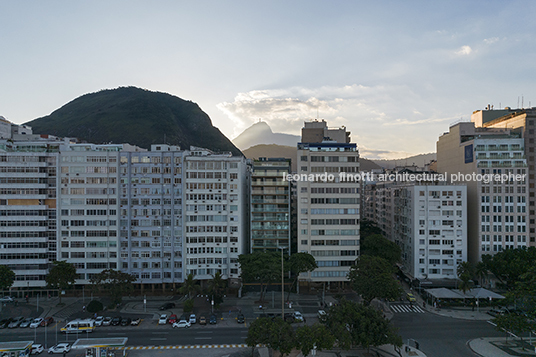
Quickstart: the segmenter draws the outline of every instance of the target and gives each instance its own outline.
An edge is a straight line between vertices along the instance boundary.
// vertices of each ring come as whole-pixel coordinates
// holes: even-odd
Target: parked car
[[[127,317],[123,317],[121,320],[121,326],[127,326],[131,324],[132,320],[131,318]]]
[[[12,318],[7,318],[0,321],[0,329],[7,328],[10,323],[12,322]]]
[[[9,296],[5,296],[1,298],[0,297],[0,302],[4,303],[8,303],[13,302],[15,301],[13,297]]]
[[[196,315],[192,313],[189,318],[189,323],[191,324],[195,324],[197,320],[196,317]]]
[[[60,343],[53,346],[48,349],[48,353],[51,354],[59,354],[68,353],[71,349],[71,348],[70,344],[66,343]]]
[[[113,326],[117,326],[120,325],[121,321],[121,317],[119,316],[115,316],[117,317],[113,317],[110,324]]]
[[[19,327],[22,328],[28,328],[32,322],[33,322],[34,318],[26,318],[20,323]]]
[[[41,326],[43,326],[44,327],[49,325],[54,322],[54,321],[53,317],[49,316],[49,317],[44,318],[42,322],[41,321]]]
[[[178,321],[177,316],[176,314],[171,314],[168,320],[168,323],[172,324]]]
[[[44,346],[40,344],[34,344],[32,345],[31,354],[39,354],[43,352],[44,350]]]
[[[175,303],[167,303],[163,304],[160,308],[161,311],[170,309],[175,307],[176,306]]]
[[[41,326],[41,325],[44,320],[43,318],[36,318],[31,322],[29,327],[32,328],[36,328],[40,326]]]
[[[245,322],[245,318],[243,314],[239,314],[236,319],[237,321],[237,323],[243,323]]]
[[[19,327],[19,326],[24,319],[24,317],[20,316],[14,319],[9,323],[8,328],[14,328]]]
[[[327,316],[326,311],[324,310],[318,310],[317,315],[317,316],[320,322],[321,321],[325,321],[325,320]]]
[[[131,324],[132,326],[136,326],[140,324],[141,322],[141,318],[137,317],[137,318],[132,319]]]
[[[216,315],[211,315],[209,319],[209,324],[217,324],[217,319]]]
[[[110,317],[105,317],[102,323],[103,326],[107,326],[111,325],[112,318]]]
[[[206,325],[207,322],[205,316],[200,316],[199,319],[199,324],[202,325]]]
[[[178,322],[176,322],[173,324],[172,325],[173,328],[187,328],[191,326],[191,325],[188,321],[182,320]]]
[[[159,325],[165,325],[167,322],[167,314],[162,314],[159,319],[158,322]]]
[[[295,311],[293,314],[293,316],[295,320],[295,321],[302,322],[304,321],[304,318],[300,311]]]
[[[97,316],[97,318],[95,320],[95,326],[101,326],[103,325],[104,317],[102,316]]]

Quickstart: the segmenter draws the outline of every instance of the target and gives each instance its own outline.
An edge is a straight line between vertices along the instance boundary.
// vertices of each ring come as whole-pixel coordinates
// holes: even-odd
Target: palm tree
[[[192,298],[192,294],[196,294],[196,293],[200,292],[201,288],[199,284],[198,286],[196,279],[195,281],[192,273],[190,273],[179,290],[182,294],[187,294],[190,300]]]
[[[462,262],[458,265],[457,269],[457,273],[458,277],[461,281],[459,285],[459,289],[464,293],[472,288],[470,282],[474,275],[474,266],[470,263],[466,261],[467,262]]]
[[[475,274],[477,278],[479,281],[479,285],[482,286],[483,286],[483,281],[485,281],[489,273],[489,271],[486,264],[483,262],[481,261],[477,263],[475,267]]]
[[[209,291],[212,296],[213,299],[215,304],[219,304],[223,301],[223,297],[225,292],[226,285],[226,281],[222,279],[221,273],[216,271],[215,275],[213,275],[211,280],[209,280],[208,285]]]

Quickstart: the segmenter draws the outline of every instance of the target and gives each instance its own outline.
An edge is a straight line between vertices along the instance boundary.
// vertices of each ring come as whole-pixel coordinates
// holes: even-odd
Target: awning
[[[493,299],[504,299],[505,297],[501,295],[484,288],[474,288],[469,290],[464,293],[460,290],[456,290],[456,292],[467,298],[489,299],[490,297]]]
[[[457,292],[446,288],[436,288],[434,289],[425,289],[424,291],[430,295],[436,298],[441,299],[461,299],[465,297]]]

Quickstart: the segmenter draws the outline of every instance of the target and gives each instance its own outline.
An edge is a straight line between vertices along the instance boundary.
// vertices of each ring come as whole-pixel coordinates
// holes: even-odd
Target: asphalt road
[[[237,344],[244,343],[247,333],[247,328],[244,326],[236,326],[214,327],[209,325],[205,326],[195,326],[191,328],[183,329],[173,329],[170,324],[162,326],[147,325],[129,327],[111,326],[97,327],[93,333],[69,334],[65,335],[60,332],[58,327],[57,334],[55,327],[51,326],[47,329],[46,334],[47,346],[53,345],[57,342],[68,342],[73,343],[77,338],[124,337],[128,337],[128,341],[127,346],[148,346],[171,345],[193,345],[216,344]],[[37,343],[45,344],[45,328],[32,329],[26,328],[19,328],[15,329],[6,329],[0,330],[0,342],[10,341],[33,340]]]
[[[478,355],[473,353],[467,345],[467,342],[473,339],[481,337],[491,337],[504,336],[503,332],[496,331],[493,326],[485,321],[465,320],[441,316],[426,312],[418,314],[417,313],[395,314],[392,321],[399,330],[400,335],[403,337],[403,342],[407,343],[409,339],[415,339],[420,345],[420,349],[429,357],[474,357]],[[412,346],[415,345],[410,341]]]

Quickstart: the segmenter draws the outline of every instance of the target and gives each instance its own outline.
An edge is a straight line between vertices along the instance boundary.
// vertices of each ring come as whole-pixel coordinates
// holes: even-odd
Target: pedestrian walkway
[[[425,311],[421,308],[415,305],[411,306],[407,304],[391,304],[390,306],[391,310],[395,313],[425,313]]]

